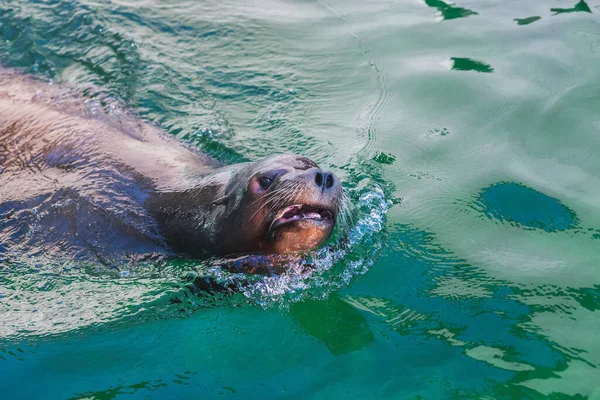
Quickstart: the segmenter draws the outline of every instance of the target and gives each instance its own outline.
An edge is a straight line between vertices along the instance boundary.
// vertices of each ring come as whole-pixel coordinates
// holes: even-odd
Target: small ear
[[[226,206],[228,205],[230,196],[229,195],[225,195],[225,196],[215,199],[212,203],[213,206],[216,206],[221,205]]]

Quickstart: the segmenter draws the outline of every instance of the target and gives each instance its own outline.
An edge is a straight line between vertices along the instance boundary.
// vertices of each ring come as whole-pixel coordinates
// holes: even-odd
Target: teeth
[[[321,214],[317,213],[308,213],[303,215],[304,218],[313,219],[320,219],[322,217]]]
[[[302,219],[314,220],[329,219],[333,219],[332,213],[328,210],[323,209],[303,204],[296,204],[288,207],[280,211],[275,217],[270,227],[276,227],[285,223]]]

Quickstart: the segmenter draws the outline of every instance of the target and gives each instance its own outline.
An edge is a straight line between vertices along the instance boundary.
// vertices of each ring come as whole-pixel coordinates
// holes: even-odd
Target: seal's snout
[[[290,185],[285,191],[287,201],[279,201],[284,206],[277,209],[274,214],[268,232],[271,249],[277,253],[293,253],[309,251],[318,247],[331,235],[339,213],[342,193],[342,186],[340,180],[331,172],[323,170],[312,162],[310,164],[296,167],[284,176],[288,183],[280,182],[281,188]]]
[[[337,180],[334,174],[330,172],[325,172],[319,169],[314,172],[314,182],[321,191],[324,192],[333,188],[337,184]]]
[[[240,243],[250,251],[285,254],[311,251],[325,242],[331,235],[338,219],[338,215],[343,208],[343,190],[341,182],[332,172],[321,169],[315,162],[307,158],[295,155],[277,155],[256,163],[247,187],[248,198],[244,202],[247,206],[242,216],[231,214],[232,227],[226,231],[229,238],[238,229],[240,221],[246,221],[243,225],[246,234],[241,234]],[[246,239],[250,236],[255,237],[258,243],[254,248],[250,248],[251,242]]]

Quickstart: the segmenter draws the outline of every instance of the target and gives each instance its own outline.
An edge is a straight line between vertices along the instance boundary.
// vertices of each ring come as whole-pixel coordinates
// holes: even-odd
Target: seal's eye
[[[271,185],[273,181],[273,179],[266,176],[262,176],[259,180],[260,187],[264,190],[268,189]]]

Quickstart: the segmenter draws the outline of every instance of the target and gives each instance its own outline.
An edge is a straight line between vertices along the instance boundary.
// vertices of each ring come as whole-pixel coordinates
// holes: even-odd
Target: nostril
[[[325,186],[327,189],[331,188],[334,184],[334,179],[333,174],[329,173],[328,175],[327,173],[326,183],[325,181]]]
[[[322,187],[323,183],[323,174],[319,172],[317,172],[315,176],[315,182],[318,187]]]

